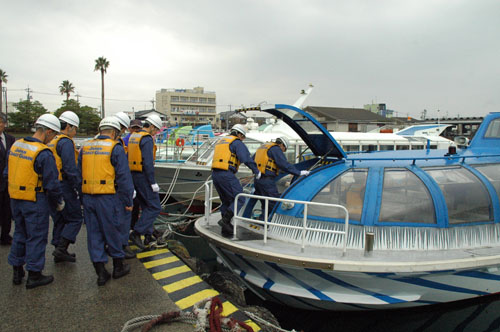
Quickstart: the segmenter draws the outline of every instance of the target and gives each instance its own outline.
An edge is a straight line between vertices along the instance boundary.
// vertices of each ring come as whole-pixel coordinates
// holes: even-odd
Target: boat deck
[[[268,238],[265,245],[262,235],[238,225],[235,238],[225,238],[220,235],[220,228],[217,224],[221,214],[211,214],[208,226],[203,217],[196,222],[196,230],[204,237],[222,247],[246,256],[254,256],[265,257],[266,261],[312,268],[347,271],[382,273],[389,272],[407,273],[439,271],[450,269],[466,269],[472,267],[482,266],[489,269],[497,269],[500,265],[500,247],[487,247],[475,249],[431,250],[376,250],[366,253],[362,250],[348,248],[344,256],[341,248],[333,248],[306,246],[303,253],[299,244]]]

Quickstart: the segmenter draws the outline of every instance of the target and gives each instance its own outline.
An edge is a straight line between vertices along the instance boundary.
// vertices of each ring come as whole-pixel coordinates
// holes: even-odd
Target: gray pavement
[[[112,279],[103,287],[98,287],[96,283],[97,277],[88,254],[86,242],[86,230],[84,225],[75,245],[71,245],[69,251],[76,253],[77,263],[54,263],[52,253],[54,247],[49,244],[47,248],[44,274],[52,274],[55,279],[52,284],[29,290],[25,288],[25,278],[22,285],[16,286],[12,284],[12,268],[6,261],[11,246],[0,246],[0,331],[51,332],[62,331],[120,331],[127,320],[140,316],[153,315],[178,310],[178,308],[152,276],[137,259],[127,260],[133,269],[130,274],[118,280]],[[165,331],[188,332],[195,331],[192,325],[181,323],[157,326],[151,331]],[[108,272],[113,270],[111,258],[107,265]]]

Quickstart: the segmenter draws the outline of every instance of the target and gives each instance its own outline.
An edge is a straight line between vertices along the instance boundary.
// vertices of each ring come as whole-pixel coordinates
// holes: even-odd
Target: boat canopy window
[[[366,182],[368,171],[367,169],[351,169],[341,174],[325,186],[312,200],[314,202],[337,204],[345,206],[349,212],[349,218],[352,220],[360,220],[364,201]],[[342,210],[338,209],[327,208],[319,206],[310,206],[308,212],[312,216],[316,216],[330,218],[344,218],[344,214]]]
[[[473,167],[484,175],[491,183],[495,189],[496,192],[498,197],[500,198],[500,164],[488,164],[484,165],[473,165]]]
[[[484,137],[487,138],[500,138],[500,119],[496,119],[492,121],[491,121]]]
[[[398,222],[417,223],[436,224],[436,219],[432,198],[425,184],[412,172],[404,168],[387,168],[384,172],[384,176],[381,208],[379,218],[379,222]]]
[[[453,224],[493,221],[491,200],[487,190],[481,181],[472,172],[462,167],[450,166],[448,167],[427,167],[423,168],[438,184],[444,196],[448,210],[449,223]]]

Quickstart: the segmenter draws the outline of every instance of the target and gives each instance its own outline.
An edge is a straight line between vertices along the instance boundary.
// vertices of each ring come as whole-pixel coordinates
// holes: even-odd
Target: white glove
[[[305,170],[301,170],[300,172],[300,176],[308,176],[310,173],[310,171]]]
[[[59,212],[63,210],[65,206],[65,202],[66,201],[62,200],[57,204],[56,211],[58,211]]]
[[[256,179],[259,180],[261,177],[262,173],[259,171],[260,172],[256,175]]]
[[[151,185],[151,187],[154,193],[155,191],[155,193],[159,192],[160,189],[158,184],[156,183],[155,183]]]
[[[136,197],[136,190],[134,190],[133,193],[133,197],[131,198],[135,199]]]

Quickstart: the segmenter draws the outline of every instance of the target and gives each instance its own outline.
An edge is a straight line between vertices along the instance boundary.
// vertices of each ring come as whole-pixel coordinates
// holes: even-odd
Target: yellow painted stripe
[[[175,256],[171,256],[173,257],[168,257],[152,261],[143,263],[144,266],[149,269],[150,268],[166,264],[180,260]]]
[[[261,329],[256,323],[251,320],[246,320],[245,323],[251,327],[252,327],[253,331],[257,332],[261,330]]]
[[[137,253],[137,258],[141,258],[153,256],[158,255],[160,254],[169,252],[169,250],[167,249],[160,249],[156,250],[148,251],[145,252]]]
[[[237,311],[238,311],[238,308],[233,305],[233,304],[228,301],[224,301],[222,305],[223,305],[223,310],[222,315],[224,316],[228,316]]]
[[[176,282],[163,286],[163,289],[169,293],[171,293],[195,284],[202,282],[202,279],[197,275],[184,279]]]
[[[182,266],[170,269],[160,272],[152,274],[153,277],[157,280],[158,280],[172,276],[178,274],[189,271],[191,271],[191,270],[188,266],[184,265]]]
[[[182,310],[183,310],[192,306],[198,302],[204,299],[215,296],[219,295],[220,294],[216,291],[212,289],[206,289],[199,292],[195,293],[176,302],[176,305]]]

